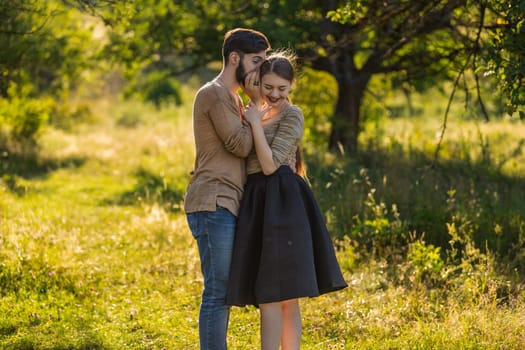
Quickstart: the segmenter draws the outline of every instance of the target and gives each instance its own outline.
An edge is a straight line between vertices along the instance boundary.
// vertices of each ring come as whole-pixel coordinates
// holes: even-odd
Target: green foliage
[[[16,84],[12,83],[9,89],[7,98],[0,98],[0,131],[6,139],[4,147],[16,153],[20,153],[31,152],[36,146],[36,139],[48,119],[51,112],[54,107],[54,101],[49,98],[34,98],[30,97],[30,87],[26,86],[18,87]]]
[[[511,267],[521,268],[525,262],[523,258],[523,234],[525,222],[525,209],[521,198],[524,188],[522,160],[524,153],[514,151],[521,148],[521,125],[502,125],[500,130],[488,125],[482,127],[487,139],[484,145],[476,147],[473,143],[479,132],[476,126],[461,123],[462,136],[454,135],[443,146],[443,158],[429,168],[435,146],[432,136],[438,126],[427,121],[419,123],[414,119],[411,124],[400,120],[380,123],[382,129],[366,129],[365,133],[377,135],[375,141],[364,139],[362,146],[364,151],[354,158],[308,157],[309,175],[314,189],[325,212],[330,231],[337,237],[348,236],[357,242],[360,249],[384,256],[410,243],[408,232],[423,234],[428,245],[441,248],[444,255],[446,250],[452,249],[447,224],[461,218],[467,225],[460,229],[463,234],[470,232],[469,241],[484,254],[490,252],[500,260]],[[464,148],[457,146],[463,142],[467,144],[470,153],[466,153]],[[471,137],[467,142],[463,137]]]
[[[189,98],[182,107],[172,103],[183,89],[169,77],[194,70],[207,62],[219,60],[222,36],[228,28],[243,25],[267,32],[274,47],[291,46],[299,53],[306,67],[294,90],[293,101],[301,106],[307,120],[306,151],[312,185],[336,242],[337,254],[350,289],[302,302],[305,348],[408,348],[431,349],[482,348],[519,348],[523,340],[525,239],[523,124],[502,120],[486,125],[457,121],[469,111],[453,106],[447,137],[434,164],[435,134],[442,127],[434,118],[443,114],[442,93],[427,96],[434,109],[422,112],[413,95],[454,75],[467,60],[461,45],[449,40],[459,32],[443,32],[426,35],[404,46],[404,41],[388,41],[388,32],[423,16],[427,2],[392,2],[379,4],[391,12],[415,5],[419,13],[382,24],[375,20],[367,27],[364,20],[381,18],[394,13],[370,10],[372,5],[357,1],[335,1],[332,16],[345,25],[325,21],[325,1],[112,1],[0,1],[0,94],[0,173],[0,348],[56,349],[194,348],[198,341],[197,318],[201,289],[198,253],[180,208],[193,160]],[[336,84],[356,74],[339,68],[330,77],[323,63],[353,62],[356,69],[363,69],[377,47],[388,65],[410,63],[389,55],[397,42],[400,52],[457,53],[457,67],[436,59],[424,75],[415,63],[393,76],[371,82],[363,110],[371,123],[361,125],[360,152],[350,157],[342,146],[337,154],[323,152],[338,95]],[[490,5],[502,16],[489,15],[495,47],[485,68],[476,60],[479,75],[490,68],[516,100],[520,103],[522,2],[491,1]],[[160,108],[126,101],[124,113],[113,100],[65,105],[68,92],[92,77],[87,70],[106,68],[106,59],[125,63],[127,77],[137,78],[136,89]],[[233,309],[230,330],[230,347],[242,349],[258,347],[258,313],[252,309]],[[479,1],[455,13],[449,28],[461,28],[459,37],[472,44],[477,28],[460,26],[480,18]],[[32,157],[17,156],[26,140],[34,148]],[[109,27],[103,28],[98,18],[81,15],[71,4],[98,15]],[[466,98],[471,95],[473,76],[465,76],[464,89]],[[390,91],[399,87],[407,94],[401,103]],[[73,129],[72,125],[99,115],[92,124]],[[345,43],[350,43],[352,58],[342,55]],[[415,62],[429,63],[416,54]]]
[[[430,287],[434,286],[436,282],[441,280],[441,275],[444,264],[440,254],[441,248],[426,244],[423,240],[417,240],[409,245],[407,257],[407,261],[413,270],[412,273],[415,279],[414,284],[417,285],[424,283]]]
[[[31,84],[35,87],[33,93],[37,94],[41,92],[56,93],[69,90],[78,82],[84,70],[89,67],[93,67],[93,59],[100,45],[93,40],[91,29],[97,21],[91,21],[74,9],[64,6],[61,1],[46,1],[22,0],[17,2],[7,1],[0,1],[0,11],[2,18],[0,22],[0,45],[3,49],[0,54],[1,79],[0,80],[0,95],[6,96],[7,89],[10,82],[14,82],[20,85]]]
[[[385,75],[390,89],[416,90],[421,91],[455,78],[462,68],[472,68],[476,75],[495,73],[505,95],[509,97],[509,110],[516,110],[522,98],[521,56],[522,2],[516,0],[509,6],[503,1],[438,2],[423,4],[417,1],[381,3],[356,1],[338,1],[327,4],[322,1],[234,1],[215,2],[203,1],[183,2],[143,0],[139,1],[86,1],[82,0],[46,1],[22,0],[17,7],[8,1],[0,2],[0,44],[4,49],[0,55],[1,76],[0,93],[5,97],[9,81],[35,85],[34,93],[49,92],[62,96],[75,89],[81,79],[89,79],[90,71],[105,70],[108,62],[123,64],[125,76],[138,82],[133,89],[158,106],[166,101],[180,102],[179,87],[174,78],[184,79],[191,73],[211,62],[220,60],[220,50],[223,34],[235,26],[252,27],[266,33],[274,47],[291,47],[296,50],[305,66],[328,73],[337,85],[331,113],[315,111],[323,117],[312,140],[317,148],[321,135],[328,134],[330,147],[334,149],[339,142],[350,149],[357,145],[360,119],[367,111],[362,106],[364,96],[369,92],[379,97],[384,87],[368,86],[370,76]],[[477,26],[469,25],[486,17],[481,35],[477,37]],[[495,97],[493,103],[501,103],[501,99]],[[465,91],[473,88],[465,83]],[[484,57],[471,58],[473,53]],[[483,16],[487,7],[491,12]],[[330,96],[336,89],[330,87]]]
[[[139,113],[132,111],[126,111],[116,120],[116,124],[119,126],[131,128],[138,126],[142,121]]]
[[[333,111],[333,104],[336,99],[337,89],[337,85],[332,76],[324,72],[313,70],[305,67],[301,72],[294,87],[292,98],[292,102],[301,107],[305,121],[305,132],[304,139],[308,143],[304,149],[311,154],[326,149],[330,130],[330,122]]]
[[[353,0],[349,1],[342,7],[336,8],[338,9],[328,11],[326,15],[328,19],[334,22],[345,24],[355,25],[362,21],[366,15],[367,6],[360,0]]]
[[[145,73],[138,77],[137,82],[129,87],[124,93],[127,98],[134,96],[139,96],[144,101],[153,103],[158,109],[164,105],[172,103],[176,105],[180,105],[183,104],[180,84],[166,71],[153,71],[149,73]]]
[[[60,102],[55,104],[49,119],[47,123],[59,129],[68,130],[72,130],[76,126],[85,123],[95,122],[96,118],[89,104],[84,102],[77,103],[61,100]]]
[[[360,179],[353,182],[354,186],[363,187],[364,193],[368,190],[365,198],[362,198],[362,211],[355,217],[355,222],[351,236],[357,238],[359,242],[372,247],[377,253],[379,257],[385,255],[385,249],[395,249],[397,245],[404,242],[405,227],[399,216],[397,206],[394,204],[389,212],[384,202],[376,200],[376,189],[372,187],[372,183],[365,168],[360,171]]]
[[[336,248],[337,254],[337,258],[340,266],[343,271],[353,271],[357,269],[359,265],[360,256],[355,246],[357,242],[348,236],[344,236],[342,239],[335,239],[334,244]]]
[[[496,25],[492,26],[489,33],[491,41],[487,46],[488,54],[484,58],[487,63],[487,73],[494,74],[499,82],[499,88],[507,99],[508,114],[513,114],[517,109],[521,120],[525,119],[525,111],[519,107],[525,105],[525,63],[523,59],[525,55],[525,47],[522,45],[525,40],[525,2],[522,0],[503,1],[493,0],[487,2],[488,7],[493,11],[496,19]]]
[[[220,15],[228,15],[228,11],[218,11],[219,4],[199,1],[195,2],[175,2],[167,0],[156,1],[150,0],[141,0],[132,2],[117,8],[106,16],[112,27],[108,34],[110,45],[106,46],[104,55],[113,61],[123,63],[126,70],[126,76],[131,78],[147,69],[169,70],[173,73],[184,73],[203,66],[211,61],[219,59],[223,33],[218,30]]]
[[[326,209],[327,222],[330,230],[337,238],[347,236],[357,243],[361,249],[374,256],[382,256],[403,244],[406,239],[406,224],[401,218],[396,204],[392,204],[389,209],[383,198],[378,198],[378,194],[368,170],[364,168],[356,169],[356,163],[352,162],[339,161],[330,166],[309,163],[310,175],[314,190],[318,193],[320,205]],[[319,184],[324,184],[323,188]]]
[[[3,48],[0,53],[0,95],[1,103],[0,126],[2,137],[1,148],[8,148],[10,152],[21,153],[32,152],[37,145],[37,136],[47,121],[57,126],[69,128],[81,119],[85,120],[91,117],[86,106],[67,111],[66,103],[56,103],[57,100],[66,100],[72,90],[78,87],[78,83],[89,79],[88,69],[93,70],[102,65],[94,63],[102,42],[94,40],[94,29],[99,22],[93,18],[85,16],[76,9],[69,6],[62,1],[48,1],[22,0],[17,2],[7,1],[0,1],[0,46]]]
[[[186,74],[220,59],[220,48],[224,31],[237,26],[252,27],[266,33],[274,47],[291,47],[296,50],[305,65],[331,75],[339,89],[333,103],[334,111],[321,114],[332,116],[320,123],[318,135],[330,134],[329,144],[334,150],[338,142],[350,148],[357,145],[360,115],[368,111],[361,107],[366,91],[378,96],[384,87],[368,87],[368,80],[375,75],[387,75],[389,88],[420,91],[454,78],[466,68],[472,68],[476,75],[495,75],[508,102],[509,112],[517,110],[523,98],[521,55],[523,5],[519,0],[514,0],[508,7],[505,1],[438,2],[423,4],[419,1],[380,3],[356,1],[336,1],[327,5],[322,1],[227,1],[216,3],[205,1],[182,2],[145,0],[137,1],[44,1],[22,0],[17,7],[7,0],[0,3],[0,44],[4,49],[0,55],[1,76],[0,93],[5,97],[9,81],[35,85],[34,93],[48,92],[65,95],[92,71],[106,68],[107,61],[125,65],[124,74],[132,80],[143,74],[135,88],[145,99],[159,105],[168,100],[180,102],[177,82],[170,77],[184,78]],[[493,103],[501,103],[504,98],[493,98]],[[480,26],[470,25],[484,19]],[[465,83],[465,91],[473,88]],[[478,27],[483,32],[478,37]]]

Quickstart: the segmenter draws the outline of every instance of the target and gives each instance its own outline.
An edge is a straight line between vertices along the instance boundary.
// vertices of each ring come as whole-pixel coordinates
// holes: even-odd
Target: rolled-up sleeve
[[[212,123],[218,136],[221,140],[227,150],[236,156],[243,158],[248,156],[253,146],[253,139],[251,129],[248,123],[242,120],[238,111],[232,110],[231,106],[225,104],[222,100],[217,99],[215,104],[209,109],[209,115]]]

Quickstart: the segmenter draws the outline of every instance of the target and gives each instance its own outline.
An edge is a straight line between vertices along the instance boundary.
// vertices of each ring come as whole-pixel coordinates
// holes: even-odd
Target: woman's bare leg
[[[261,350],[278,350],[281,342],[281,338],[283,327],[283,321],[281,303],[277,302],[275,303],[259,304],[261,319],[260,327],[261,333]]]
[[[282,318],[282,336],[281,341],[283,350],[296,350],[300,349],[301,338],[302,330],[301,317],[300,312],[299,303],[298,299],[294,299],[281,302]]]

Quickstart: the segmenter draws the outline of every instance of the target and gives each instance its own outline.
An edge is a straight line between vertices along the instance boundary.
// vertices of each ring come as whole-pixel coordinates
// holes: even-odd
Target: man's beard
[[[239,66],[237,67],[235,72],[236,76],[236,79],[241,86],[244,86],[245,84],[246,73],[243,62],[241,61]]]

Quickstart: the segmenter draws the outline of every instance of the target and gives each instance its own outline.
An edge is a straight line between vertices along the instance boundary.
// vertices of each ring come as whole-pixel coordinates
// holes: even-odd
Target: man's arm
[[[251,129],[248,123],[241,119],[241,110],[232,110],[231,106],[218,99],[215,104],[215,105],[210,108],[209,115],[212,123],[218,136],[222,141],[226,149],[233,154],[238,157],[244,158],[248,156],[253,146],[253,138]]]

